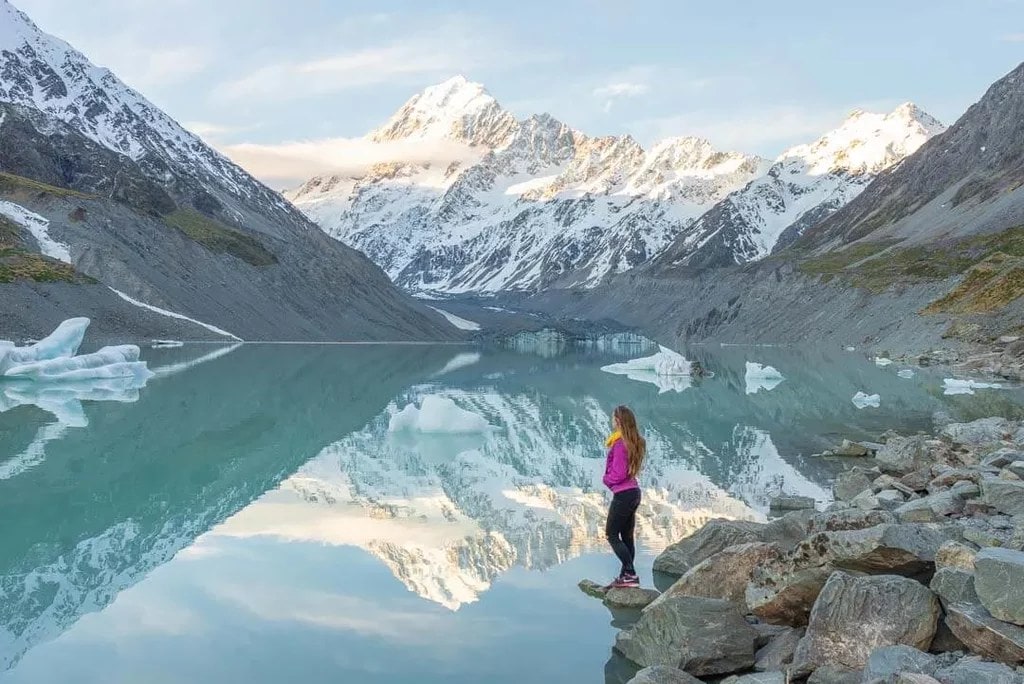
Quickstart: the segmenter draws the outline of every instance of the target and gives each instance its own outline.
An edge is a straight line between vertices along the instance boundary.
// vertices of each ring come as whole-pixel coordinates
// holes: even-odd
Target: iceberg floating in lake
[[[420,408],[411,403],[390,418],[388,429],[391,432],[462,433],[477,433],[498,429],[488,423],[484,417],[460,407],[451,399],[431,395],[423,398]]]
[[[184,346],[184,343],[182,341],[172,340],[158,340],[152,340],[151,348],[157,349],[164,348],[179,348]]]
[[[867,407],[880,407],[880,394],[874,394],[870,395],[859,391],[853,396],[852,401],[859,410]]]
[[[899,378],[909,379],[914,377],[914,371],[911,369],[902,369],[897,374]]]
[[[78,351],[90,322],[89,318],[73,318],[63,322],[47,337],[29,346],[23,347],[17,347],[11,342],[6,341],[0,342],[0,374],[4,374],[7,370],[13,366],[45,360],[73,357]]]
[[[606,365],[600,370],[612,374],[623,375],[632,380],[654,384],[659,388],[659,393],[664,393],[670,391],[682,392],[691,386],[691,363],[680,354],[672,350],[659,346],[659,352],[651,356],[635,359],[621,363]]]
[[[998,383],[990,383],[980,382],[968,379],[958,379],[948,378],[944,380],[944,395],[966,395],[974,394],[974,390],[979,389],[1000,389],[1002,386]]]
[[[769,391],[773,389],[784,380],[782,374],[774,367],[752,362],[746,362],[745,380],[746,384],[746,394],[754,394],[761,390]]]
[[[891,359],[883,357],[875,357],[875,363],[877,366],[884,367],[892,364],[893,362]]]

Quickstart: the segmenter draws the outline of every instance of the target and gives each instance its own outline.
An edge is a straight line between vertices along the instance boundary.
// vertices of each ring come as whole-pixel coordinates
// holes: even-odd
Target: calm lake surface
[[[602,365],[645,354],[573,352],[553,356],[441,346],[191,346],[143,352],[157,375],[138,393],[86,393],[86,402],[46,392],[0,403],[0,682],[371,682],[396,683],[623,682],[632,672],[610,654],[616,628],[630,617],[613,614],[574,587],[581,578],[609,580],[618,568],[602,537],[606,500],[601,481],[608,414],[620,402],[635,408],[650,446],[638,532],[646,585],[655,553],[714,516],[764,518],[769,497],[784,491],[828,501],[836,463],[810,456],[844,437],[869,439],[890,428],[905,432],[931,429],[936,411],[962,420],[991,415],[1021,416],[1022,392],[1007,388],[953,396],[943,394],[943,372],[917,368],[913,378],[898,377],[899,364],[881,368],[857,352],[704,346],[684,351],[717,374],[692,385],[648,382],[600,371]],[[389,417],[430,394],[447,398],[498,428],[476,435],[392,433]],[[745,361],[774,365],[786,378],[771,389],[744,379]],[[881,407],[858,409],[850,400],[857,391],[881,394]]]

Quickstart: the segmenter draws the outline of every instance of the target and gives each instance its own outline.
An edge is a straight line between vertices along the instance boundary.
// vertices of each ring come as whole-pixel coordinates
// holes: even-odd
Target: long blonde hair
[[[639,433],[635,416],[631,409],[623,404],[614,409],[613,415],[617,427],[627,448],[628,458],[628,475],[633,478],[638,475],[642,467],[646,453],[646,443],[644,439]]]

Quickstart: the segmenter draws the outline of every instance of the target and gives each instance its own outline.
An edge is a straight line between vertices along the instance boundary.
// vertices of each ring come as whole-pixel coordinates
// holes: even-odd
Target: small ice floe
[[[1001,389],[1002,385],[998,383],[990,383],[980,382],[968,379],[960,379],[948,378],[944,380],[943,395],[973,395],[975,389]]]
[[[856,349],[856,347],[852,346],[846,346],[845,349],[846,351],[851,352],[855,351]]]
[[[495,426],[490,425],[483,416],[461,408],[455,402],[448,398],[431,395],[422,400],[420,407],[411,403],[390,418],[388,429],[391,432],[453,433],[458,434],[486,432],[496,430]]]
[[[659,394],[671,391],[681,392],[691,386],[692,363],[680,354],[659,345],[659,350],[655,355],[604,366],[600,370],[612,374],[623,375],[632,380],[654,384],[659,388]]]
[[[162,340],[158,339],[152,341],[151,348],[157,349],[164,348],[178,348],[184,346],[184,342],[173,340]]]
[[[876,357],[874,361],[877,366],[884,367],[892,364],[894,362],[890,359],[885,357]]]
[[[745,378],[746,388],[745,392],[749,395],[754,394],[761,390],[770,391],[784,380],[782,374],[774,367],[752,362],[746,362]]]
[[[867,407],[880,407],[880,394],[875,394],[869,395],[860,391],[853,395],[852,402],[859,410]]]
[[[914,371],[911,369],[903,369],[897,372],[898,377],[906,379],[910,379],[914,377]]]

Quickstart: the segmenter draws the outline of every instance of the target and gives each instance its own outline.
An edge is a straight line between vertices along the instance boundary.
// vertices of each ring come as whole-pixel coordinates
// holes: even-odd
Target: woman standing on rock
[[[639,433],[634,413],[627,406],[619,406],[613,411],[612,422],[613,431],[606,441],[608,449],[605,472],[603,482],[613,493],[606,524],[606,536],[612,548],[622,565],[620,573],[609,587],[639,587],[639,580],[634,567],[635,552],[634,533],[637,510],[641,500],[641,491],[636,479],[642,467],[646,450],[645,440]]]

